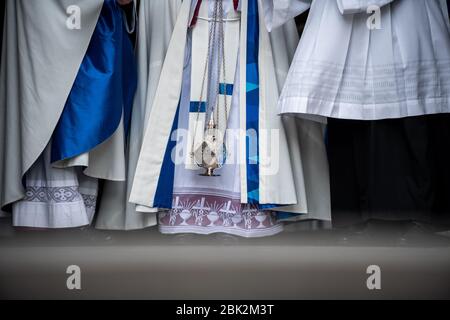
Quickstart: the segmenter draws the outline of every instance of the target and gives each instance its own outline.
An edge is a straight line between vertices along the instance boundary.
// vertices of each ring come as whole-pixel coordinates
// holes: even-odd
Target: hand
[[[117,0],[118,4],[122,6],[130,4],[132,1],[133,0]]]

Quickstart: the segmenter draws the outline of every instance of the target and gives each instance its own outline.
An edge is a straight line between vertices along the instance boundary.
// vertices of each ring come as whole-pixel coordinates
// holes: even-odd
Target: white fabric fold
[[[337,2],[339,9],[342,14],[352,14],[366,12],[371,8],[369,7],[376,7],[380,8],[384,6],[393,2],[395,0],[337,0]]]
[[[279,27],[302,13],[306,11],[310,8],[312,0],[263,0],[262,2],[264,13],[265,20],[267,29],[271,31],[276,28]]]

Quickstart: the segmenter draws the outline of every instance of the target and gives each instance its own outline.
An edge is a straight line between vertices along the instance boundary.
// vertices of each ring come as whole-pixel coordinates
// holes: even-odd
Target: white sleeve
[[[270,31],[284,24],[288,21],[294,18],[302,13],[306,11],[310,8],[312,0],[262,0],[263,5],[266,24],[267,29]]]
[[[382,7],[394,1],[395,0],[337,0],[337,2],[339,9],[342,14],[350,14],[366,12],[370,6],[377,6],[381,8]]]

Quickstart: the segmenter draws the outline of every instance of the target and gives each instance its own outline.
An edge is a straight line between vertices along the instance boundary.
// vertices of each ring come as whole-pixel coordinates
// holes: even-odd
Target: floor
[[[13,230],[5,219],[0,219],[0,299],[349,299],[450,299],[450,240],[448,236],[417,233],[411,232],[406,238],[391,234],[357,234],[333,231],[306,231],[295,225],[290,225],[284,233],[274,237],[261,239],[243,239],[227,235],[197,236],[192,235],[162,236],[155,228],[133,232],[107,232],[88,229],[56,231],[23,231]],[[67,268],[73,265],[80,267],[80,290],[69,290]],[[367,284],[369,276],[367,268],[374,265],[380,268],[379,282],[381,289],[369,290]]]

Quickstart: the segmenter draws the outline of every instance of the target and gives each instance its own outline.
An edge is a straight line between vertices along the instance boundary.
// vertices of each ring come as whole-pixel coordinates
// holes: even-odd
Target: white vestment
[[[97,198],[97,179],[125,180],[124,133],[123,117],[109,137],[101,141],[86,153],[51,164],[51,138],[60,119],[82,66],[86,66],[85,56],[90,47],[92,37],[100,17],[103,21],[115,13],[117,26],[122,27],[121,12],[114,0],[110,0],[105,8],[103,0],[90,1],[84,0],[71,1],[61,0],[49,0],[38,2],[20,0],[7,2],[7,17],[5,33],[5,44],[2,55],[1,85],[0,148],[1,206],[13,211],[13,224],[18,227],[61,228],[77,227],[90,224],[95,210]],[[114,29],[118,34],[123,29]]]
[[[70,228],[90,225],[94,217],[97,201],[98,180],[84,175],[81,168],[65,168],[63,169],[53,168],[50,163],[50,147],[47,147],[42,155],[26,175],[26,181],[25,198],[13,204],[13,225],[17,227],[46,228]]]
[[[446,2],[445,0],[303,0],[265,0],[266,19],[269,29],[281,24],[311,7],[307,23],[279,102],[280,113],[345,119],[372,120],[407,117],[450,112],[450,27]]]
[[[259,139],[258,186],[259,205],[273,211],[259,211],[244,205],[251,204],[251,194],[246,162],[226,166],[218,171],[220,177],[199,177],[199,171],[188,170],[184,163],[174,165],[170,155],[176,155],[181,150],[186,151],[185,142],[173,128],[186,129],[188,120],[189,99],[191,52],[190,24],[195,1],[184,1],[178,17],[151,111],[130,197],[131,202],[139,205],[138,210],[170,209],[170,211],[161,215],[161,230],[168,233],[181,232],[211,233],[235,227],[230,233],[246,236],[269,235],[279,231],[277,224],[272,218],[275,210],[301,214],[298,219],[313,219],[330,220],[328,169],[321,125],[311,122],[279,117],[276,108],[279,92],[287,72],[298,38],[293,22],[282,28],[278,28],[271,36],[265,29],[263,15],[259,14],[259,59],[259,102],[257,106],[260,135]],[[238,65],[235,77],[233,98],[228,129],[246,130],[248,113],[246,95],[253,88],[247,79],[247,18],[248,5],[250,1],[262,12],[261,1],[243,0],[241,6]],[[245,159],[247,149],[245,136],[239,135],[231,152],[238,160]],[[223,1],[227,8],[232,11],[232,1]],[[236,215],[236,211],[250,213],[245,218],[241,215]],[[273,131],[277,134],[274,143],[270,135]],[[168,195],[170,203],[160,201]],[[171,141],[177,142],[172,148]],[[185,154],[180,159],[187,159]]]
[[[103,0],[79,0],[75,3],[82,12],[82,29],[76,30],[72,27],[70,17],[66,10],[74,4],[71,0],[28,1],[23,0],[7,0],[2,61],[0,75],[0,204],[2,208],[6,207],[10,210],[12,204],[27,197],[26,191],[22,182],[25,175],[35,164],[42,167],[37,161],[49,143],[53,132],[61,115],[82,61],[84,57],[103,5]],[[68,176],[67,187],[76,187],[78,183],[71,172]],[[73,226],[77,226],[86,224],[82,217]],[[78,212],[86,218],[86,212]]]

